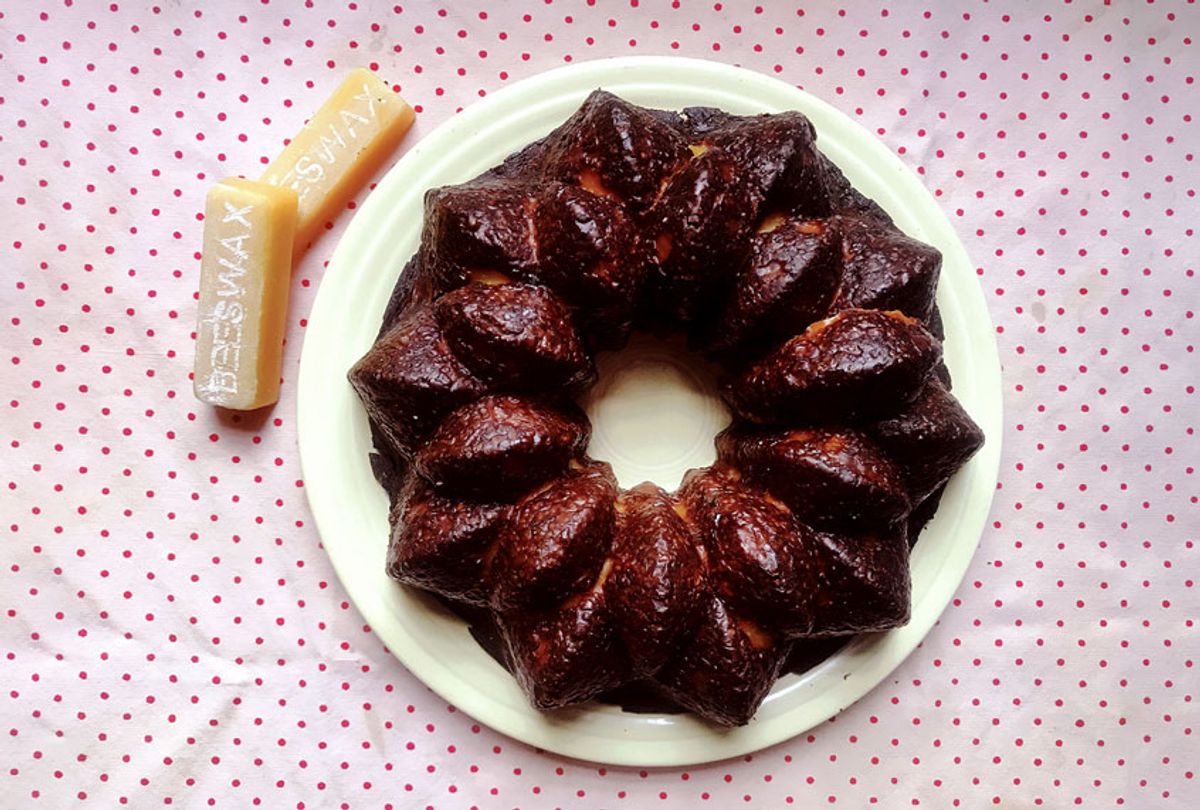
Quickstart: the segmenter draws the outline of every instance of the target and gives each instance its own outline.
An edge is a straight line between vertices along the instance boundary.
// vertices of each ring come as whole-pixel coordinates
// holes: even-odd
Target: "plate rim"
[[[329,279],[354,281],[353,257],[378,251],[380,242],[398,240],[397,235],[370,231],[373,213],[385,203],[383,191],[435,152],[451,132],[466,130],[493,110],[559,84],[580,95],[595,86],[613,86],[638,75],[659,78],[676,70],[687,73],[693,87],[701,78],[789,98],[813,120],[818,129],[837,127],[864,148],[893,190],[927,217],[921,238],[937,242],[945,257],[944,267],[958,266],[962,274],[974,267],[944,212],[913,172],[881,140],[827,102],[774,77],[718,62],[674,56],[642,56],[589,60],[539,73],[496,91],[440,123],[395,164],[356,212],[330,259],[312,307],[301,352],[296,402],[300,459],[305,491],[321,542],[352,603],[394,656],[429,689],[479,722],[527,744],[573,758],[626,766],[684,766],[730,758],[771,746],[808,730],[860,700],[906,659],[931,630],[962,581],[982,536],[998,478],[1002,432],[999,350],[983,291],[975,279],[939,286],[939,300],[952,293],[957,307],[970,311],[970,335],[953,335],[956,345],[970,339],[969,357],[975,405],[970,412],[986,433],[987,443],[970,463],[975,490],[954,493],[968,505],[969,540],[957,542],[939,566],[931,588],[922,595],[919,621],[916,599],[910,624],[891,632],[859,637],[813,670],[817,674],[837,661],[853,663],[845,677],[858,676],[845,696],[819,712],[809,706],[804,718],[789,726],[784,715],[727,732],[679,717],[665,723],[679,732],[675,737],[649,741],[595,737],[585,724],[589,713],[604,713],[590,705],[545,716],[531,707],[503,707],[480,692],[456,688],[456,679],[437,680],[424,650],[402,649],[382,593],[363,592],[353,586],[353,556],[343,542],[330,542],[342,521],[338,504],[329,499],[328,431],[322,418],[349,389],[342,367],[340,395],[331,399],[324,356],[309,346],[323,340],[334,296]],[[797,690],[816,679],[808,673],[786,690]],[[938,511],[946,512],[948,496]],[[952,565],[949,577],[941,572]]]

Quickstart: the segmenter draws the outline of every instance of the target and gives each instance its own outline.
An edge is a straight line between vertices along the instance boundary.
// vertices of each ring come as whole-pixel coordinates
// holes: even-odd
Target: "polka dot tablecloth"
[[[1196,215],[1200,9],[1192,2],[943,2],[843,3],[643,2],[403,3],[400,2],[0,2],[0,430],[6,450],[0,484],[4,561],[0,576],[0,806],[367,808],[1025,807],[1195,808],[1200,802],[1197,690],[1197,424]],[[733,761],[669,771],[610,768],[548,756],[479,726],[410,677],[369,631],[333,575],[307,508],[295,441],[295,381],[308,310],[348,211],[297,266],[281,401],[269,414],[229,419],[193,401],[190,381],[203,193],[218,176],[256,175],[352,66],[367,65],[395,84],[421,113],[407,146],[468,103],[527,75],[602,55],[683,54],[739,64],[794,83],[837,105],[888,143],[924,179],[966,242],[992,311],[1004,367],[1005,429],[1000,488],[976,560],[941,622],[896,673],[844,714],[782,745]]]

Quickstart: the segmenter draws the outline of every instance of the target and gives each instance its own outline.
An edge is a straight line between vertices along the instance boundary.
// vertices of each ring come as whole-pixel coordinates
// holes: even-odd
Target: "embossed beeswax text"
[[[318,132],[316,139],[306,152],[281,177],[268,177],[272,184],[289,188],[296,192],[302,206],[307,195],[324,180],[328,169],[340,160],[343,154],[359,141],[361,133],[370,134],[365,126],[371,123],[376,117],[376,102],[387,103],[385,98],[376,99],[367,85],[363,84],[360,92],[354,95],[355,109],[339,109],[324,129]]]
[[[237,393],[241,356],[242,336],[246,312],[243,300],[245,293],[246,262],[250,255],[248,247],[253,231],[250,219],[254,206],[239,207],[226,200],[223,204],[224,212],[219,224],[232,231],[227,235],[219,237],[216,242],[222,252],[216,259],[219,268],[215,290],[216,299],[211,309],[200,317],[203,327],[211,330],[211,344],[209,354],[211,372],[202,385],[206,392],[216,395]]]

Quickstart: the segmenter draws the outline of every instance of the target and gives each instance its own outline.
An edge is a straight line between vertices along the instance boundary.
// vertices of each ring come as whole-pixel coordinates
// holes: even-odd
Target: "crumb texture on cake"
[[[752,719],[799,640],[881,631],[906,623],[910,610],[909,548],[934,511],[945,483],[983,444],[983,434],[950,392],[935,297],[941,258],[937,250],[904,234],[817,149],[814,127],[798,112],[742,117],[703,107],[670,112],[641,108],[599,89],[558,129],[472,181],[427,192],[421,245],[399,279],[376,342],[348,374],[373,426],[376,474],[391,496],[388,573],[401,582],[492,613],[504,643],[504,660],[538,709],[563,708],[636,681],[715,724],[741,726]],[[691,471],[674,494],[648,483],[622,491],[608,466],[585,456],[590,425],[573,400],[596,380],[595,352],[621,347],[640,330],[686,332],[691,345],[724,368],[720,391],[735,420],[717,439],[717,463]]]

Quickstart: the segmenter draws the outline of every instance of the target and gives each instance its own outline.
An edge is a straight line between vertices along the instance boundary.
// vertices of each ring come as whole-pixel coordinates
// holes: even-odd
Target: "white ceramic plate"
[[[948,221],[921,183],[883,143],[828,104],[773,78],[721,64],[671,57],[636,57],[581,63],[528,78],[481,100],[428,134],[391,170],[354,216],[326,272],[309,321],[299,375],[299,440],[306,490],[322,540],[344,585],[370,626],[409,670],[443,698],[482,723],[531,745],[576,758],[624,765],[679,766],[741,755],[783,741],[833,716],[866,694],[906,657],[931,628],[963,578],[985,523],[997,479],[1001,434],[1001,397],[998,357],[990,318],[968,256]],[[954,392],[987,435],[987,445],[951,482],[937,514],[913,552],[913,616],[907,627],[858,639],[808,673],[781,678],[749,726],[720,730],[687,715],[630,714],[611,706],[588,704],[547,715],[532,709],[512,678],[474,642],[463,623],[421,592],[398,585],[385,576],[387,500],[369,468],[370,439],[366,417],[346,379],[346,371],[371,345],[396,277],[418,243],[425,189],[467,180],[558,125],[598,86],[638,104],[666,108],[705,104],[740,114],[800,110],[813,120],[821,148],[861,191],[878,201],[906,232],[940,248],[945,259],[938,299],[947,332],[945,356],[955,381]],[[704,464],[705,450],[692,448],[686,462]],[[646,390],[645,380],[635,380],[632,390]]]

